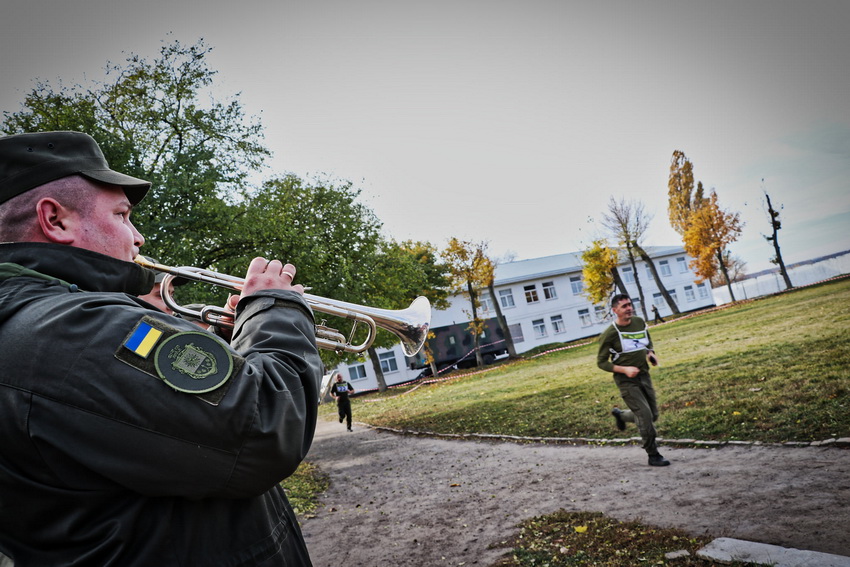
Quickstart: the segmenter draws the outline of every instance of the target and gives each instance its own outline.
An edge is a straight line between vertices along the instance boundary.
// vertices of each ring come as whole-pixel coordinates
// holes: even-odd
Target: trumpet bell
[[[429,332],[431,311],[430,301],[425,296],[420,296],[413,301],[410,306],[403,310],[391,310],[364,308],[365,313],[372,317],[377,326],[391,332],[400,339],[406,356],[413,356],[422,348]]]

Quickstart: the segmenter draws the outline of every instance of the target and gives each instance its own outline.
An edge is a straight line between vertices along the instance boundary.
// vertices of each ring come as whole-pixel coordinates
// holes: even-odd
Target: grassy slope
[[[849,394],[850,386],[850,283],[847,279],[736,305],[717,311],[684,318],[651,329],[662,366],[652,372],[661,410],[658,433],[665,438],[692,438],[708,440],[807,441],[850,436]],[[354,419],[378,425],[444,433],[481,433],[530,436],[611,438],[621,434],[613,429],[609,409],[621,401],[610,375],[597,369],[595,343],[511,363],[485,372],[433,385],[424,385],[410,392],[393,388],[381,396],[354,398]]]

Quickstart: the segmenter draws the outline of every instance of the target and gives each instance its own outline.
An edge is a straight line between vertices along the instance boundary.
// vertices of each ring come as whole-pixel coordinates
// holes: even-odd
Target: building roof
[[[537,279],[570,273],[582,272],[581,252],[568,253],[497,264],[495,271],[494,286],[506,285],[526,280]],[[684,248],[680,246],[648,246],[643,248],[651,258],[684,253]]]

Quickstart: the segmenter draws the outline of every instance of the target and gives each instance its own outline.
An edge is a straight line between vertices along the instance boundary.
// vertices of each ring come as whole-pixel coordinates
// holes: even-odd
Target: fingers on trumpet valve
[[[262,258],[258,258],[254,260],[258,264],[265,261],[265,266],[261,271],[264,273],[285,275],[289,276],[290,280],[294,280],[296,272],[296,268],[292,264],[288,263],[284,264],[280,261],[275,259],[271,260],[266,260]]]

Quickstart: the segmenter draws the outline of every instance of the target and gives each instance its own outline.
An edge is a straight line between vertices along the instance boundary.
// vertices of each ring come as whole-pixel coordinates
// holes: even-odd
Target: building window
[[[381,368],[384,373],[396,372],[398,369],[395,353],[393,352],[388,352],[384,353],[380,353],[378,356],[380,363]]]
[[[634,283],[635,279],[634,277],[634,273],[631,267],[624,267],[622,270],[623,275],[623,279],[625,283]]]
[[[580,322],[581,326],[584,327],[591,326],[592,324],[591,315],[590,317],[589,309],[581,309],[578,311],[578,315]]]
[[[663,307],[665,302],[664,301],[662,294],[659,292],[653,294],[653,304],[658,307]]]
[[[667,292],[670,297],[672,302],[674,303],[678,303],[677,293],[675,289],[671,290],[668,289]]]
[[[649,264],[643,264],[645,265],[646,277],[651,280],[654,279],[653,273],[651,268]]]
[[[543,338],[547,336],[547,333],[544,321],[543,319],[533,320],[532,322],[535,338]]]
[[[603,306],[596,305],[594,308],[594,314],[597,324],[606,320],[607,314],[607,309]]]
[[[518,324],[509,325],[509,331],[511,335],[512,339],[515,344],[524,342],[524,336],[522,330],[521,324],[517,323]]]
[[[697,284],[697,288],[699,295],[700,299],[704,299],[708,298],[709,294],[708,293],[708,289],[704,282],[699,284]]]
[[[361,380],[366,378],[366,372],[364,364],[357,364],[357,365],[349,367],[349,376],[351,381]]]
[[[693,288],[693,286],[689,285],[685,286],[684,285],[684,290],[687,303],[688,302],[692,302],[696,300],[696,297]]]
[[[502,308],[513,308],[515,305],[511,289],[501,290],[500,289],[499,294]]]
[[[494,309],[492,298],[489,294],[481,294],[479,298],[480,305],[483,311],[487,311],[488,312]]]
[[[532,303],[536,303],[539,301],[537,293],[536,286],[532,284],[524,287],[525,296],[527,303],[531,304]]]
[[[571,288],[573,295],[577,295],[581,293],[583,289],[583,284],[580,276],[570,276],[570,282]]]
[[[659,263],[660,267],[660,271],[661,275],[666,277],[671,275],[671,269],[668,260],[661,260]]]
[[[562,315],[554,315],[550,319],[554,334],[560,334],[566,332],[565,324],[563,320]]]
[[[633,308],[633,309],[635,313],[642,312],[642,304],[639,298],[632,298]]]
[[[680,275],[682,273],[687,273],[688,271],[688,266],[686,260],[686,258],[682,257],[680,257],[676,258],[676,259]]]
[[[557,294],[555,289],[554,282],[544,282],[542,285],[544,297],[547,300],[557,299]]]

